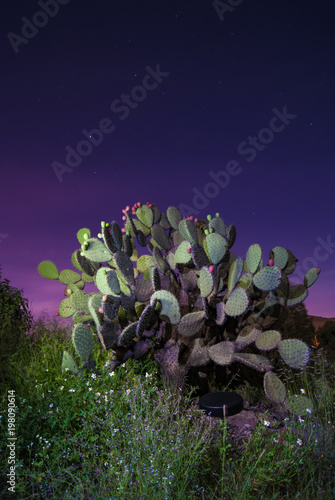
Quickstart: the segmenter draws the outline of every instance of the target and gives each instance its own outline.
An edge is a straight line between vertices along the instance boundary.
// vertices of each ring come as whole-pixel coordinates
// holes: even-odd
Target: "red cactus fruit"
[[[210,273],[213,273],[214,269],[214,266],[212,265],[210,265],[208,269]]]
[[[126,229],[125,228],[121,228],[121,232],[125,233],[126,231]]]
[[[319,268],[318,267],[316,271],[318,275],[319,274],[321,273],[321,269]]]
[[[270,259],[268,263],[269,266],[273,266],[274,264],[274,260],[272,259]]]
[[[59,311],[55,312],[55,316],[59,316],[61,314],[58,312]]]
[[[130,210],[130,206],[128,204],[126,207],[126,211],[129,211]]]
[[[101,313],[103,313],[103,309],[101,306],[98,311]]]
[[[187,252],[190,253],[191,253],[191,248],[187,248]]]

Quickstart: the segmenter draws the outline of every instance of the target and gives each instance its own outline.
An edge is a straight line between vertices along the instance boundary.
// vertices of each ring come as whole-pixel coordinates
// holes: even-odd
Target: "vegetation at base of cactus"
[[[51,261],[43,261],[37,269],[43,277],[65,283],[67,298],[60,303],[59,312],[62,317],[72,317],[76,323],[74,337],[77,353],[89,364],[88,347],[84,349],[81,337],[87,335],[84,324],[88,325],[103,349],[113,349],[111,369],[131,358],[143,358],[150,352],[161,366],[164,381],[182,386],[189,373],[193,374],[190,381],[195,387],[203,376],[195,370],[198,365],[204,368],[208,381],[218,381],[218,366],[225,367],[237,362],[264,374],[265,393],[274,400],[285,400],[284,389],[274,377],[271,357],[276,352],[288,366],[298,370],[303,370],[309,360],[308,346],[301,340],[282,337],[282,331],[290,308],[302,303],[307,296],[307,290],[316,280],[320,271],[314,268],[307,272],[303,284],[291,286],[287,276],[295,271],[296,259],[290,250],[277,246],[272,249],[268,259],[264,258],[268,265],[263,266],[262,249],[258,244],[250,245],[244,260],[230,251],[236,237],[235,225],[228,226],[218,214],[199,221],[189,217],[183,218],[176,207],[170,207],[162,214],[156,205],[136,203],[131,209],[129,205],[123,210],[124,227],[120,228],[117,222],[101,222],[101,231],[98,235],[103,241],[92,237],[90,229],[84,228],[77,233],[81,248],[71,255],[77,271],[64,270],[60,272]],[[97,287],[98,293],[86,294],[83,290],[86,282],[93,282]],[[149,254],[139,256],[135,243],[147,247]],[[258,352],[269,353],[269,359]]]

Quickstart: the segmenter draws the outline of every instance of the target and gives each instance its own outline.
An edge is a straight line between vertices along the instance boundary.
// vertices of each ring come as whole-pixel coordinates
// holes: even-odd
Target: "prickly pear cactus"
[[[122,210],[124,227],[120,228],[117,222],[101,222],[101,233],[92,238],[90,229],[84,228],[77,233],[80,248],[72,254],[72,263],[76,270],[65,269],[60,272],[51,261],[43,261],[38,267],[38,272],[44,277],[65,284],[64,294],[66,298],[60,303],[58,314],[64,317],[73,317],[74,326],[72,339],[77,355],[84,363],[83,368],[93,366],[95,362],[90,358],[92,350],[92,334],[96,336],[103,350],[112,350],[111,371],[130,358],[139,359],[151,352],[161,367],[166,385],[182,388],[189,373],[196,374],[190,384],[197,385],[197,377],[206,377],[219,383],[220,368],[238,362],[264,374],[264,392],[271,401],[282,403],[286,400],[286,388],[273,370],[273,365],[266,356],[266,352],[277,350],[283,361],[292,368],[302,371],[309,360],[309,349],[305,343],[296,339],[282,339],[280,329],[287,317],[287,308],[303,301],[308,296],[308,289],[318,278],[320,270],[313,268],[307,272],[303,284],[291,286],[287,276],[294,272],[296,259],[290,250],[277,246],[272,249],[267,263],[258,244],[250,245],[244,260],[230,252],[236,237],[236,226],[226,224],[219,214],[200,220],[182,216],[178,208],[169,206],[165,214],[152,203],[142,204],[138,202],[132,208],[128,206]],[[62,368],[79,374],[81,370],[68,352],[64,352]],[[83,291],[86,283],[94,283],[99,291],[91,293]],[[148,253],[140,257],[135,244],[147,248]],[[243,352],[248,347],[254,351]]]

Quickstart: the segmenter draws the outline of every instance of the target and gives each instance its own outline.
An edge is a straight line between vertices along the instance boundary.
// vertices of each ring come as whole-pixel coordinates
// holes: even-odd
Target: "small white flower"
[[[270,422],[269,422],[265,420],[264,419],[264,424],[265,426],[269,426],[270,424]]]
[[[300,423],[304,422],[304,421],[303,417],[302,419],[300,415],[299,417],[299,421]]]
[[[277,443],[279,442],[278,439],[274,438],[273,441]]]
[[[301,393],[305,394],[305,390],[304,389],[300,389]]]
[[[72,393],[76,391],[74,389],[70,389],[69,392],[73,392]]]
[[[91,376],[93,379],[96,379],[96,376],[93,372]]]
[[[64,386],[62,386],[61,385],[60,390],[63,390]]]
[[[297,443],[300,447],[302,445],[302,441],[303,440],[299,439],[298,438]]]
[[[65,370],[67,373],[69,370],[69,368],[66,367]]]
[[[90,386],[88,390],[91,391],[92,391],[92,388]]]
[[[111,377],[112,377],[116,374],[114,372],[110,372],[109,375]]]
[[[311,414],[312,412],[312,410],[308,408],[307,407],[306,411]]]

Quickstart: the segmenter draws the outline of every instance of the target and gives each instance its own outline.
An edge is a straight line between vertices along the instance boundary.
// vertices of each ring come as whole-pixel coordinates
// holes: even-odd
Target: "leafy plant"
[[[11,374],[11,370],[10,357],[20,348],[18,347],[26,342],[26,333],[32,325],[33,319],[28,307],[28,300],[22,296],[23,291],[9,285],[10,281],[6,279],[2,279],[2,271],[0,267],[0,365],[1,369],[0,382],[0,393],[2,393],[8,385],[9,379],[14,383],[15,379]]]

